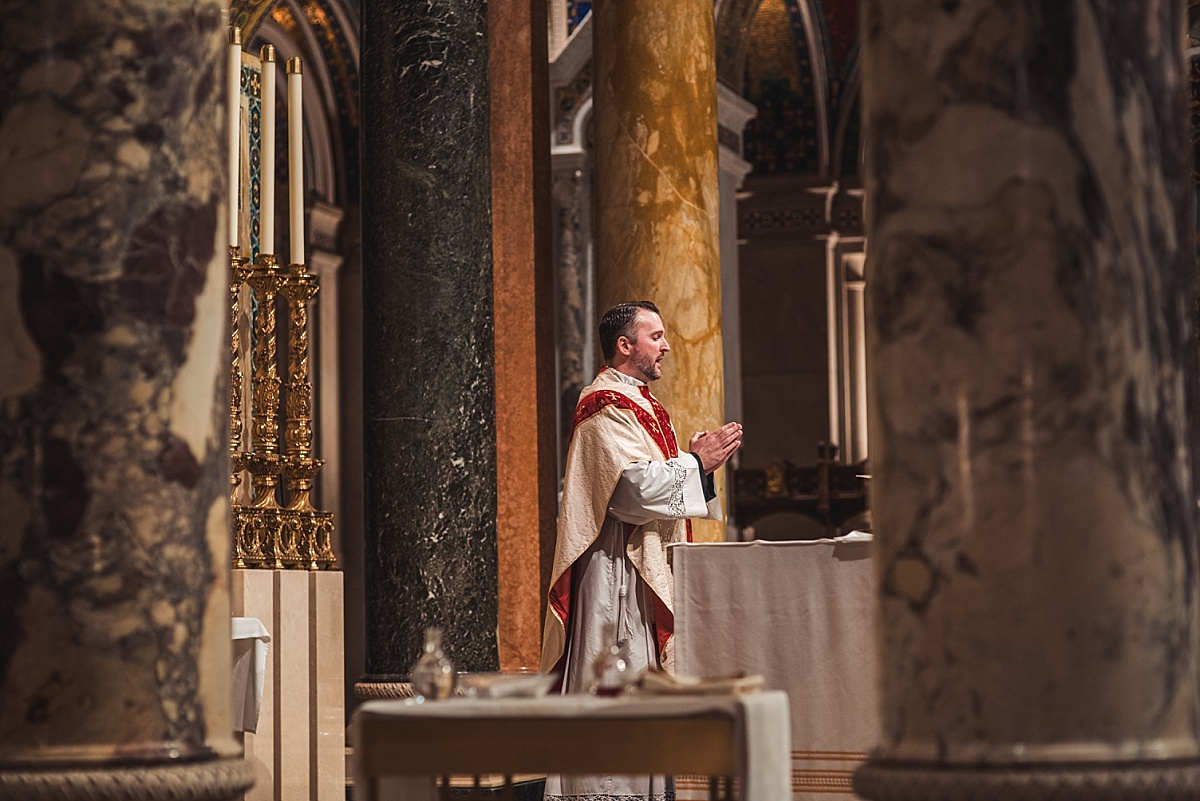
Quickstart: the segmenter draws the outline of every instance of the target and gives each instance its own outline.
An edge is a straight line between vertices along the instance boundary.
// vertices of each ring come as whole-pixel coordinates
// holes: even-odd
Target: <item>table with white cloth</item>
[[[852,798],[851,776],[878,739],[876,646],[874,640],[875,581],[869,535],[839,540],[681,544],[670,548],[675,584],[676,669],[680,676],[711,676],[739,672],[763,675],[765,688],[786,691],[790,699],[792,744],[791,748],[793,801],[828,801],[831,794]],[[680,801],[695,797],[696,785],[683,776],[677,782]]]
[[[740,801],[779,801],[788,795],[789,700],[783,692],[764,692],[740,696],[630,696],[613,698],[573,695],[513,699],[461,698],[420,703],[412,699],[365,702],[357,709],[351,725],[358,801],[425,801],[438,797],[434,777],[455,775],[574,774],[693,774],[734,778]]]

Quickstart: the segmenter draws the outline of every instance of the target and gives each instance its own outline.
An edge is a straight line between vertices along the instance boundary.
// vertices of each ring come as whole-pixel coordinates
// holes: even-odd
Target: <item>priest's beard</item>
[[[632,355],[631,362],[632,366],[637,370],[641,378],[648,383],[652,381],[657,380],[662,377],[662,370],[661,365],[656,361],[656,354],[636,352]]]

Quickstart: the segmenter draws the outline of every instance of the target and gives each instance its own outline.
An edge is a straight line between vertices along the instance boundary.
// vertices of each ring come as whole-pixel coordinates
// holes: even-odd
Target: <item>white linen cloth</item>
[[[268,647],[271,637],[261,619],[250,617],[232,617],[233,656],[233,711],[235,731],[256,732],[263,697]]]
[[[789,794],[788,756],[789,714],[787,695],[781,692],[765,692],[734,698],[726,696],[668,697],[634,696],[611,699],[580,695],[558,696],[529,699],[455,699],[431,703],[416,703],[413,699],[365,702],[357,709],[351,729],[356,755],[364,751],[356,723],[363,716],[382,716],[420,729],[423,722],[435,718],[476,720],[512,717],[565,718],[583,721],[608,717],[685,720],[700,714],[727,714],[734,722],[734,762],[738,769],[734,778],[743,790],[742,801],[778,801]],[[431,779],[412,778],[381,780],[379,801],[434,801],[437,793]],[[403,751],[398,748],[394,762],[396,776],[418,776],[423,765],[405,765]],[[537,772],[540,764],[532,750],[527,764],[508,766],[508,773]],[[366,787],[368,781],[356,759],[356,787]],[[589,747],[585,728],[581,728],[580,750]]]
[[[677,675],[710,676],[741,672],[764,675],[765,688],[788,691],[791,705],[793,801],[830,801],[830,795],[852,797],[851,775],[878,739],[877,670],[874,637],[875,583],[870,539],[859,536],[848,540],[683,544],[669,547],[675,579]],[[696,798],[700,783],[680,776],[678,798]]]

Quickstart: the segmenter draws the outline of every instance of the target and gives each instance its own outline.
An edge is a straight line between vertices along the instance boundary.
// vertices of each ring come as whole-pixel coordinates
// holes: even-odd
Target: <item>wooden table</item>
[[[560,696],[532,699],[459,699],[421,703],[409,700],[365,702],[356,712],[350,729],[355,748],[356,786],[363,801],[435,797],[433,776],[538,773],[583,774],[694,774],[737,779],[743,801],[785,801],[790,798],[788,701],[785,692],[763,692],[738,698],[698,696],[677,697],[641,696],[607,699],[584,696]]]

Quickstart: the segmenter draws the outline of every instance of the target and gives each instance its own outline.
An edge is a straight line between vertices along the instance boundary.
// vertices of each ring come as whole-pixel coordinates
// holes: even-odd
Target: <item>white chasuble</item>
[[[704,475],[697,459],[690,454],[680,454],[667,414],[639,381],[607,368],[581,395],[569,450],[543,647],[543,671],[562,670],[564,693],[587,692],[592,682],[591,666],[603,648],[604,623],[615,623],[618,641],[626,645],[633,676],[650,666],[673,670],[673,623],[672,580],[665,556],[666,545],[690,538],[686,518],[721,518],[717,500],[705,501]],[[552,776],[547,780],[546,799],[577,801],[607,799],[667,801],[673,797],[673,783],[667,777]]]

